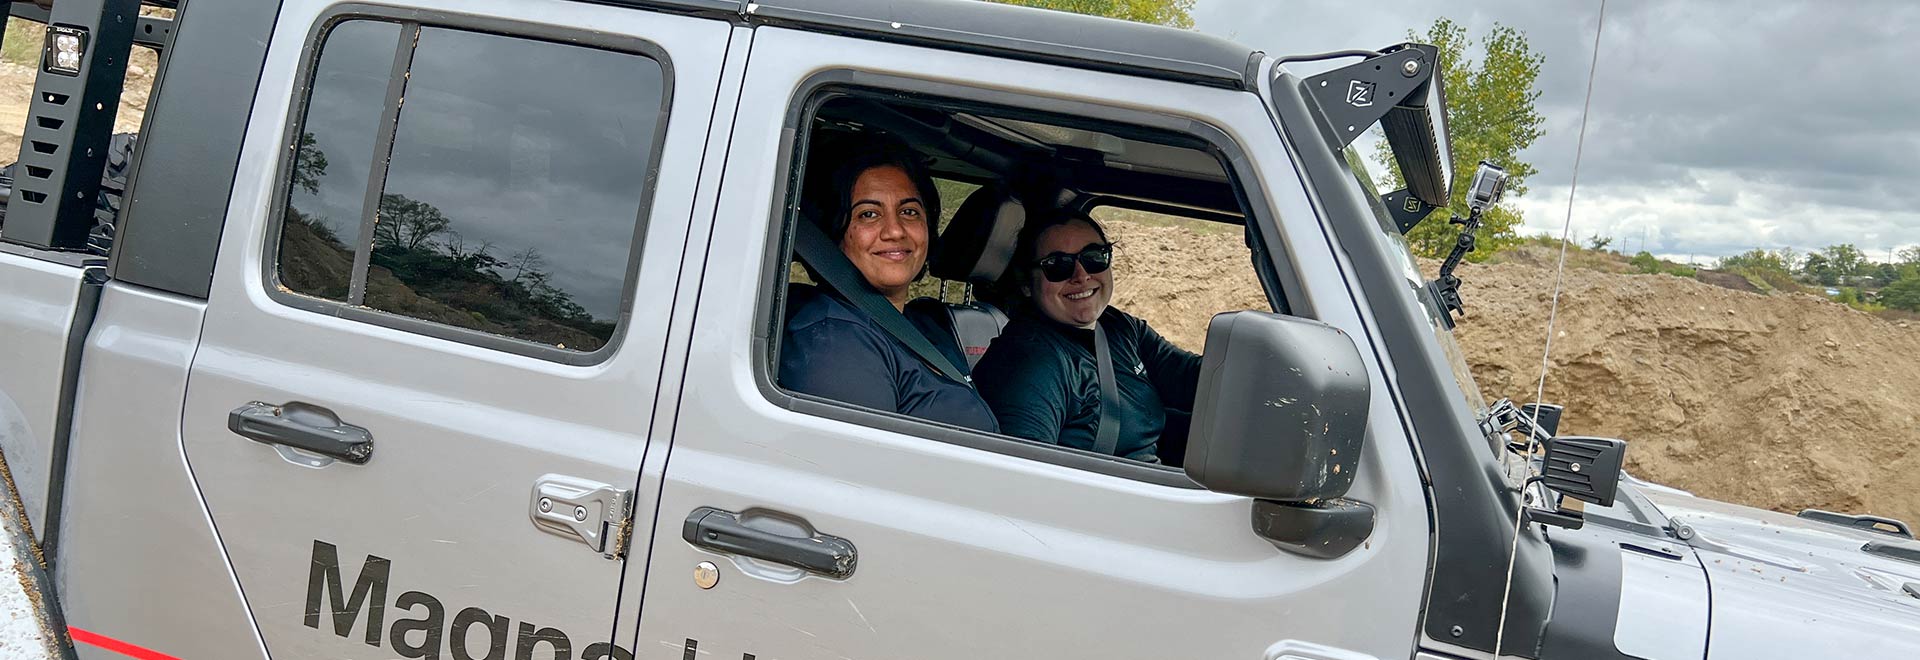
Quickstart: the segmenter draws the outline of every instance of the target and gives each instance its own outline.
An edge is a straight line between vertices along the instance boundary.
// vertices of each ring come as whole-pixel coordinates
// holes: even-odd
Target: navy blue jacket
[[[1036,441],[1092,451],[1102,406],[1091,330],[1060,325],[1027,305],[1020,310],[974,368],[975,382],[996,415],[1003,433]],[[1177,460],[1184,452],[1185,428],[1170,428],[1169,409],[1176,411],[1175,424],[1185,424],[1184,414],[1193,408],[1202,357],[1171,344],[1141,320],[1110,306],[1098,320],[1108,335],[1116,382],[1118,410],[1111,411],[1110,419],[1120,427],[1115,455],[1145,462],[1159,462],[1163,434],[1174,433],[1180,441],[1179,454],[1168,455]]]
[[[900,413],[923,419],[991,432],[999,431],[994,415],[971,385],[950,380],[923,362],[864,313],[833,293],[813,293],[798,296],[798,306],[788,321],[780,354],[779,382],[787,389],[877,410]],[[967,365],[951,334],[938,330],[939,324],[910,311],[906,314],[930,341],[956,365]]]

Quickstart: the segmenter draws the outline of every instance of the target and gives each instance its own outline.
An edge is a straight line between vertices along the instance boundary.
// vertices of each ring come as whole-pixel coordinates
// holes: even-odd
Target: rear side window
[[[378,322],[406,319],[429,322],[399,326],[459,340],[474,340],[472,333],[431,331],[431,327],[457,328],[578,353],[591,353],[608,345],[626,306],[634,255],[662,122],[667,86],[663,64],[645,55],[437,26],[350,19],[332,27],[319,54],[293,155],[275,270],[283,291],[385,314],[360,316]]]
[[[339,25],[329,33],[313,77],[306,117],[298,137],[282,231],[279,275],[283,285],[302,294],[338,301],[348,300],[355,253],[380,123],[401,26],[391,22],[353,21]]]

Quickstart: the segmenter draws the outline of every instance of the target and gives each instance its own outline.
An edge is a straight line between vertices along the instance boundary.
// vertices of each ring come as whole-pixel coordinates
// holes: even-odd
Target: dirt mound
[[[1759,295],[1665,275],[1622,275],[1570,269],[1566,274],[1545,399],[1568,406],[1563,432],[1629,439],[1628,468],[1637,475],[1711,497],[1789,512],[1811,507],[1920,520],[1920,455],[1908,453],[1920,440],[1920,329],[1906,322],[1892,322],[1807,294]],[[1485,394],[1530,400],[1538,375],[1553,276],[1551,269],[1512,264],[1462,267],[1469,316],[1458,331]]]
[[[1270,308],[1251,266],[1250,256],[1237,227],[1206,223],[1197,227],[1175,225],[1156,226],[1100,214],[1111,240],[1116,243],[1116,278],[1112,305],[1147,320],[1152,328],[1177,345],[1199,352],[1204,344],[1207,325],[1212,315],[1226,311]]]
[[[1763,290],[1745,277],[1737,274],[1720,271],[1702,269],[1696,273],[1695,278],[1704,283],[1725,288],[1752,293],[1763,293]]]
[[[1920,453],[1909,453],[1920,441],[1920,324],[1890,321],[1806,294],[1752,294],[1671,275],[1640,275],[1571,268],[1566,272],[1545,399],[1568,407],[1561,432],[1629,439],[1628,468],[1638,476],[1716,498],[1788,512],[1812,507],[1920,521]],[[1111,233],[1121,244],[1115,304],[1144,318],[1171,340],[1197,351],[1203,343],[1206,318],[1210,313],[1265,305],[1237,232],[1206,234],[1108,219]],[[1531,401],[1539,371],[1555,263],[1541,256],[1490,265],[1467,264],[1460,269],[1467,312],[1457,331],[1485,396]]]

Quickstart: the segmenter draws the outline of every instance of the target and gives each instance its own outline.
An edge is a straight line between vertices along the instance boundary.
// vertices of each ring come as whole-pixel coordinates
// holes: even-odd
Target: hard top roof
[[[1251,88],[1257,72],[1252,70],[1260,53],[1242,45],[1196,32],[1132,22],[971,0],[597,0],[602,3],[644,6],[706,14],[726,14],[746,23],[774,25],[996,55],[1011,55],[1026,59],[1240,89]]]

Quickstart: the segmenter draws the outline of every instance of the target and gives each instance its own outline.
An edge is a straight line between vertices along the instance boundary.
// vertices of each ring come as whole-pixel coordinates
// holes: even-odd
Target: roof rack
[[[137,44],[164,50],[173,31],[170,19],[140,16],[141,5],[175,9],[177,1],[105,0],[44,0],[0,4],[1,20],[15,15],[48,25],[27,118],[1,240],[42,249],[87,251],[103,171],[132,46]]]

